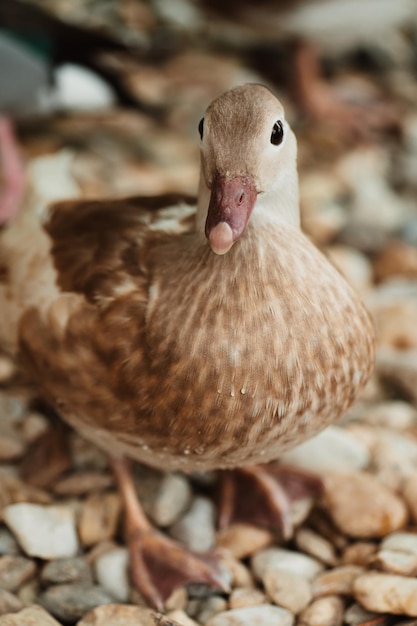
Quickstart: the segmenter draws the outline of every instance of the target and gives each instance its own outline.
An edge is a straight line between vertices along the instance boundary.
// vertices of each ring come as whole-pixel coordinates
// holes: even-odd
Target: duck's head
[[[250,219],[256,225],[284,222],[299,225],[298,188],[296,165],[296,140],[284,116],[284,109],[278,99],[264,86],[257,84],[246,84],[230,90],[212,102],[199,126],[201,141],[201,169],[197,221],[197,229],[203,230],[214,253],[221,255],[227,253],[244,232]]]

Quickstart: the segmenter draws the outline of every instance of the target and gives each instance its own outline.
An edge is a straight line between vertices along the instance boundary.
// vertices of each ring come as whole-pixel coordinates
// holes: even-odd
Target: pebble
[[[22,481],[14,474],[12,466],[3,466],[4,473],[0,473],[0,508],[3,516],[5,507],[11,504],[27,502],[42,504],[47,504],[51,502],[52,498],[45,490],[34,487]],[[6,473],[6,468],[10,468],[10,473]]]
[[[269,548],[259,552],[252,557],[251,562],[252,568],[255,576],[262,581],[267,571],[283,571],[290,572],[311,580],[325,568],[318,560],[301,553],[289,550],[278,548]]]
[[[220,613],[208,621],[204,626],[293,626],[294,622],[294,616],[288,611],[282,608],[268,605],[239,609],[235,609]]]
[[[329,472],[340,471],[352,471],[364,468],[368,466],[370,459],[369,453],[365,446],[352,435],[340,427],[336,426],[330,426],[317,436],[309,440],[287,452],[281,457],[281,461],[286,464],[301,467],[310,471],[325,475]]]
[[[299,550],[316,558],[327,565],[334,566],[337,562],[337,556],[333,544],[319,534],[308,528],[300,528],[296,533],[295,538],[295,542]]]
[[[171,594],[165,601],[165,610],[170,611],[179,610],[183,610],[187,607],[188,595],[187,591],[185,587],[178,587],[173,590]]]
[[[352,544],[346,547],[343,553],[341,560],[343,564],[359,565],[365,567],[372,561],[377,551],[377,544],[370,542],[360,541]]]
[[[91,546],[104,541],[112,539],[115,536],[121,513],[121,502],[119,494],[114,492],[107,492],[103,493],[94,493],[87,497],[82,506],[78,521],[78,530],[80,541],[83,546]]]
[[[268,546],[273,542],[274,536],[269,530],[264,529],[247,524],[240,523],[231,525],[224,529],[218,532],[217,537],[216,546],[220,548],[226,549],[237,559],[243,559]]]
[[[362,418],[365,422],[374,426],[385,427],[394,430],[402,430],[417,424],[417,411],[412,405],[404,401],[396,400],[379,403],[373,406],[367,407],[367,410],[362,413]]]
[[[75,556],[78,550],[78,540],[76,532],[74,511],[70,508],[65,506],[43,506],[35,504],[20,503],[8,506],[3,513],[5,521],[17,539],[24,552],[29,555],[46,559],[69,557]]]
[[[265,594],[258,589],[247,587],[240,587],[232,590],[229,599],[229,607],[232,609],[242,608],[251,606],[255,606],[267,603],[267,599]]]
[[[0,462],[7,462],[18,458],[23,455],[25,448],[25,443],[22,437],[17,430],[16,425],[7,421],[0,421]]]
[[[77,583],[65,584],[51,586],[39,596],[39,601],[42,606],[60,620],[64,621],[73,622],[82,617],[86,612],[95,607],[104,604],[111,604],[115,600],[105,590],[96,585],[89,585]]]
[[[388,244],[382,250],[376,257],[373,262],[374,275],[377,282],[384,281],[394,277],[402,276],[410,278],[417,278],[417,249],[416,247],[398,239],[394,239],[386,243]]]
[[[352,593],[352,588],[354,580],[361,574],[364,572],[364,568],[356,565],[344,565],[325,572],[318,575],[314,580],[312,584],[312,590],[314,597],[317,597],[327,595],[337,595],[350,596]]]
[[[234,587],[248,587],[253,588],[255,585],[253,574],[245,564],[238,560],[229,553],[224,551],[221,555],[221,562],[230,574],[231,578],[230,584]]]
[[[399,551],[417,556],[417,535],[413,533],[407,532],[397,532],[389,535],[385,537],[381,543],[381,549],[391,550],[395,551]]]
[[[76,626],[156,626],[160,623],[163,626],[161,622],[157,621],[157,615],[154,610],[139,606],[115,604],[106,604],[94,608],[84,615],[80,621],[78,621]]]
[[[177,609],[178,610],[171,611],[165,616],[170,620],[169,624],[167,620],[166,626],[170,626],[170,625],[174,626],[177,624],[181,626],[199,626],[196,622],[189,617],[184,611]],[[175,622],[175,624],[172,623]]]
[[[191,499],[191,489],[188,480],[183,476],[178,474],[170,473],[164,475],[152,505],[148,513],[156,525],[163,527],[171,526],[187,508]]]
[[[394,575],[369,571],[363,574],[356,579],[353,586],[354,596],[357,601],[367,610],[382,613],[386,612],[400,615],[402,614],[413,617],[417,617],[417,579]]]
[[[376,365],[376,371],[384,382],[405,394],[405,395],[411,399],[413,403],[417,404],[417,349],[405,349],[405,350],[389,348],[380,348],[377,354]]]
[[[22,422],[21,429],[22,436],[26,444],[29,444],[33,442],[39,437],[45,433],[48,429],[49,425],[48,421],[46,417],[40,413],[35,411],[30,411],[25,417],[24,421]]]
[[[344,186],[336,176],[330,176],[318,171],[308,171],[300,180],[300,202],[302,207],[303,221],[303,227],[315,242],[323,243],[334,238],[334,237],[346,223],[346,214],[343,208],[338,201],[338,197],[343,194],[345,190]]]
[[[333,521],[340,530],[351,537],[362,538],[382,537],[406,525],[408,513],[404,502],[395,494],[370,474],[356,472],[348,474],[338,474],[334,473],[326,477],[324,499]]]
[[[57,559],[51,561],[44,566],[41,572],[41,580],[47,584],[54,584],[78,582],[84,582],[88,584],[92,584],[92,572],[89,564],[84,558],[78,557],[73,558]]]
[[[113,596],[118,601],[125,602],[129,599],[130,589],[128,571],[128,567],[129,557],[127,549],[120,547],[105,553],[98,557],[95,562],[95,572],[98,584]]]
[[[28,606],[34,604],[38,602],[38,597],[41,590],[40,582],[38,578],[32,578],[29,582],[22,585],[16,593],[17,596],[24,606]]]
[[[11,394],[6,392],[0,391],[0,417],[1,421],[6,420],[15,422],[19,422],[23,417],[27,410],[27,405],[26,401],[23,397],[19,396],[15,396]]]
[[[396,490],[400,488],[405,478],[411,474],[416,473],[417,463],[417,442],[411,439],[409,435],[380,429],[376,436],[372,451],[373,468],[382,483]]]
[[[228,607],[228,602],[223,598],[215,595],[205,599],[200,602],[198,611],[196,617],[200,623],[205,624],[214,616],[225,611]]]
[[[417,575],[417,535],[405,532],[398,532],[388,536],[381,542],[380,549],[377,554],[375,560],[375,564],[378,568],[390,573],[407,576],[413,576]]]
[[[379,147],[365,146],[350,152],[339,161],[337,171],[341,178],[351,189],[353,195],[350,213],[350,219],[352,223],[357,223],[360,227],[377,224],[379,228],[387,233],[399,227],[406,216],[408,208],[406,203],[401,196],[397,195],[390,187],[388,181],[389,162],[387,152]]]
[[[214,546],[215,540],[215,511],[213,502],[206,497],[198,496],[193,501],[192,505],[185,515],[176,522],[170,529],[170,534],[189,549],[198,552],[202,552],[210,550]]]
[[[326,254],[330,260],[343,275],[347,281],[358,293],[363,294],[369,291],[372,285],[372,267],[366,255],[351,247],[339,244],[330,246],[326,248]]]
[[[391,550],[380,550],[375,558],[374,565],[376,568],[389,573],[407,576],[413,576],[417,575],[417,555]]]
[[[144,466],[135,466],[135,482],[139,498],[146,513],[156,525],[165,527],[174,524],[187,509],[191,502],[191,488],[187,480],[183,475],[170,473],[166,474]]]
[[[54,492],[61,496],[78,496],[86,494],[90,492],[103,490],[113,485],[114,481],[113,477],[109,474],[98,471],[80,471],[57,481],[54,486]]]
[[[12,592],[18,590],[25,582],[34,577],[36,570],[36,565],[34,561],[22,556],[16,556],[10,555],[0,557],[0,588]]]
[[[353,603],[345,612],[344,617],[344,623],[350,626],[360,626],[369,622],[371,626],[374,623],[378,624],[378,621],[374,622],[371,620],[378,620],[379,617],[377,613],[373,612],[367,611],[357,603]]]
[[[19,553],[20,551],[19,547],[14,537],[10,531],[4,526],[0,526],[0,555],[14,555]]]
[[[274,603],[288,610],[292,613],[296,615],[305,609],[312,599],[313,595],[311,586],[308,580],[304,577],[289,571],[282,571],[269,569],[265,573],[262,580],[266,591],[272,599]]]
[[[328,596],[314,601],[300,614],[297,624],[297,626],[341,626],[343,622],[344,604],[343,600],[336,596]]]
[[[89,441],[85,439],[75,431],[72,431],[69,435],[69,444],[72,461],[75,468],[79,470],[106,470],[109,465],[108,459],[105,453]]]
[[[5,614],[12,613],[19,611],[23,608],[23,605],[19,598],[10,592],[5,589],[0,588],[0,616]]]
[[[41,607],[37,605],[33,605],[18,612],[0,617],[0,626],[62,626],[54,618]]]
[[[417,523],[417,471],[415,471],[406,478],[401,486],[402,495],[407,505],[410,512],[411,517],[414,523]]]
[[[13,361],[9,358],[1,354],[0,359],[0,383],[3,384],[8,382],[13,376],[16,372],[16,367]]]

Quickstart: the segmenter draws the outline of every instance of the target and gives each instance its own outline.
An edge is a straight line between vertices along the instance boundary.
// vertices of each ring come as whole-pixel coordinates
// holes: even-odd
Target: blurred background
[[[377,487],[380,483],[402,497],[398,505],[415,533],[417,514],[417,0],[126,0],[0,0],[0,229],[29,203],[73,197],[103,198],[176,192],[196,195],[199,168],[198,123],[211,100],[230,87],[246,82],[265,83],[279,96],[298,139],[302,226],[362,295],[375,320],[378,342],[376,372],[360,400],[339,425],[330,428],[315,454],[309,452],[307,469],[328,475],[341,470],[377,480],[356,505],[364,514],[355,516],[354,525],[375,517],[377,528],[354,530],[329,526],[329,504],[318,509],[306,529],[328,539],[332,554],[319,557],[327,566],[349,562],[404,574],[383,559],[374,540],[364,558],[353,557],[353,537],[383,537],[392,530],[387,524],[393,502],[378,507]],[[16,365],[0,354],[0,508],[16,502],[69,502],[78,515],[78,530],[84,554],[91,549],[91,562],[99,559],[102,544],[120,539],[120,504],[112,484],[103,455],[75,433],[57,435],[46,416],[7,392]],[[77,592],[72,601],[77,606],[68,618],[66,596],[61,607],[51,609],[46,590],[42,603],[66,623],[73,623],[88,609],[103,601]],[[24,606],[38,599],[39,591],[62,578],[45,576],[39,584],[33,559],[28,584],[19,583],[13,587]],[[200,518],[178,532],[173,525],[169,532],[195,549],[206,549],[229,541],[215,536],[214,513],[209,513],[209,544],[192,544],[193,529],[202,526]],[[201,501],[201,485],[179,476],[167,478],[160,472],[157,480],[182,484],[188,497],[175,513],[179,520],[191,502]],[[120,563],[104,568],[126,583],[124,590],[113,596],[124,601],[131,596],[126,576],[126,553]],[[203,599],[181,604],[200,625],[208,621]],[[13,540],[0,523],[0,554],[20,554]],[[36,459],[27,453],[39,437],[51,431],[50,446]],[[292,546],[317,557],[301,529]],[[152,521],[164,527],[174,522],[158,519],[150,496]],[[156,499],[155,472],[140,470],[153,476],[148,491]],[[414,547],[412,568],[404,573],[414,577],[417,568]],[[379,618],[371,623],[383,626],[399,623]],[[294,450],[286,461],[302,463]],[[223,608],[229,606],[224,598],[217,598]],[[351,510],[351,491],[345,510]],[[388,610],[382,601],[379,612]],[[348,624],[370,623],[345,620]],[[204,498],[206,508],[214,506]]]

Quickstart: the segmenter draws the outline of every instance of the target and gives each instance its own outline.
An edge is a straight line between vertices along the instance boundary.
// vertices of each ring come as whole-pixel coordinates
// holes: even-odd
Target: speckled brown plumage
[[[342,277],[299,229],[295,140],[278,100],[261,85],[245,85],[224,94],[208,108],[202,129],[202,161],[197,212],[189,201],[170,196],[152,199],[136,198],[114,201],[67,201],[52,206],[40,216],[33,212],[24,213],[1,234],[0,260],[5,282],[0,283],[0,343],[18,356],[28,376],[64,419],[114,457],[126,456],[162,469],[198,470],[239,467],[276,459],[282,451],[317,433],[339,417],[354,400],[370,375],[374,357],[373,328],[367,311]],[[209,566],[183,554],[178,560],[179,546],[167,546],[166,538],[155,538],[137,504],[132,504],[132,488],[126,485],[126,472],[116,463],[116,472],[130,513],[128,526],[138,587],[151,604],[161,609],[163,596],[142,566],[148,550],[159,560],[173,558],[180,568],[170,585],[192,578],[219,585]]]
[[[19,348],[23,362],[47,398],[70,423],[113,453],[118,452],[158,467],[188,470],[229,467],[269,460],[333,422],[352,402],[368,377],[373,363],[373,333],[368,314],[345,281],[295,225],[282,223],[256,224],[255,216],[238,242],[223,257],[212,253],[206,239],[192,228],[190,204],[179,204],[176,196],[155,200],[135,199],[113,202],[65,202],[55,206],[43,228],[50,241],[50,260],[57,272],[50,302],[37,304],[33,295],[31,305],[22,311],[19,329]],[[216,141],[221,143],[218,107],[211,117],[216,126]],[[221,109],[225,116],[232,115],[228,101]],[[276,106],[273,99],[268,101],[266,109]]]

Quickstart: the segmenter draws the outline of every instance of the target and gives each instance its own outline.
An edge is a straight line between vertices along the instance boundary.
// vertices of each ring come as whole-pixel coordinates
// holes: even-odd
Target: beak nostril
[[[237,201],[240,206],[243,202],[245,198],[245,193],[243,190],[238,197]]]

